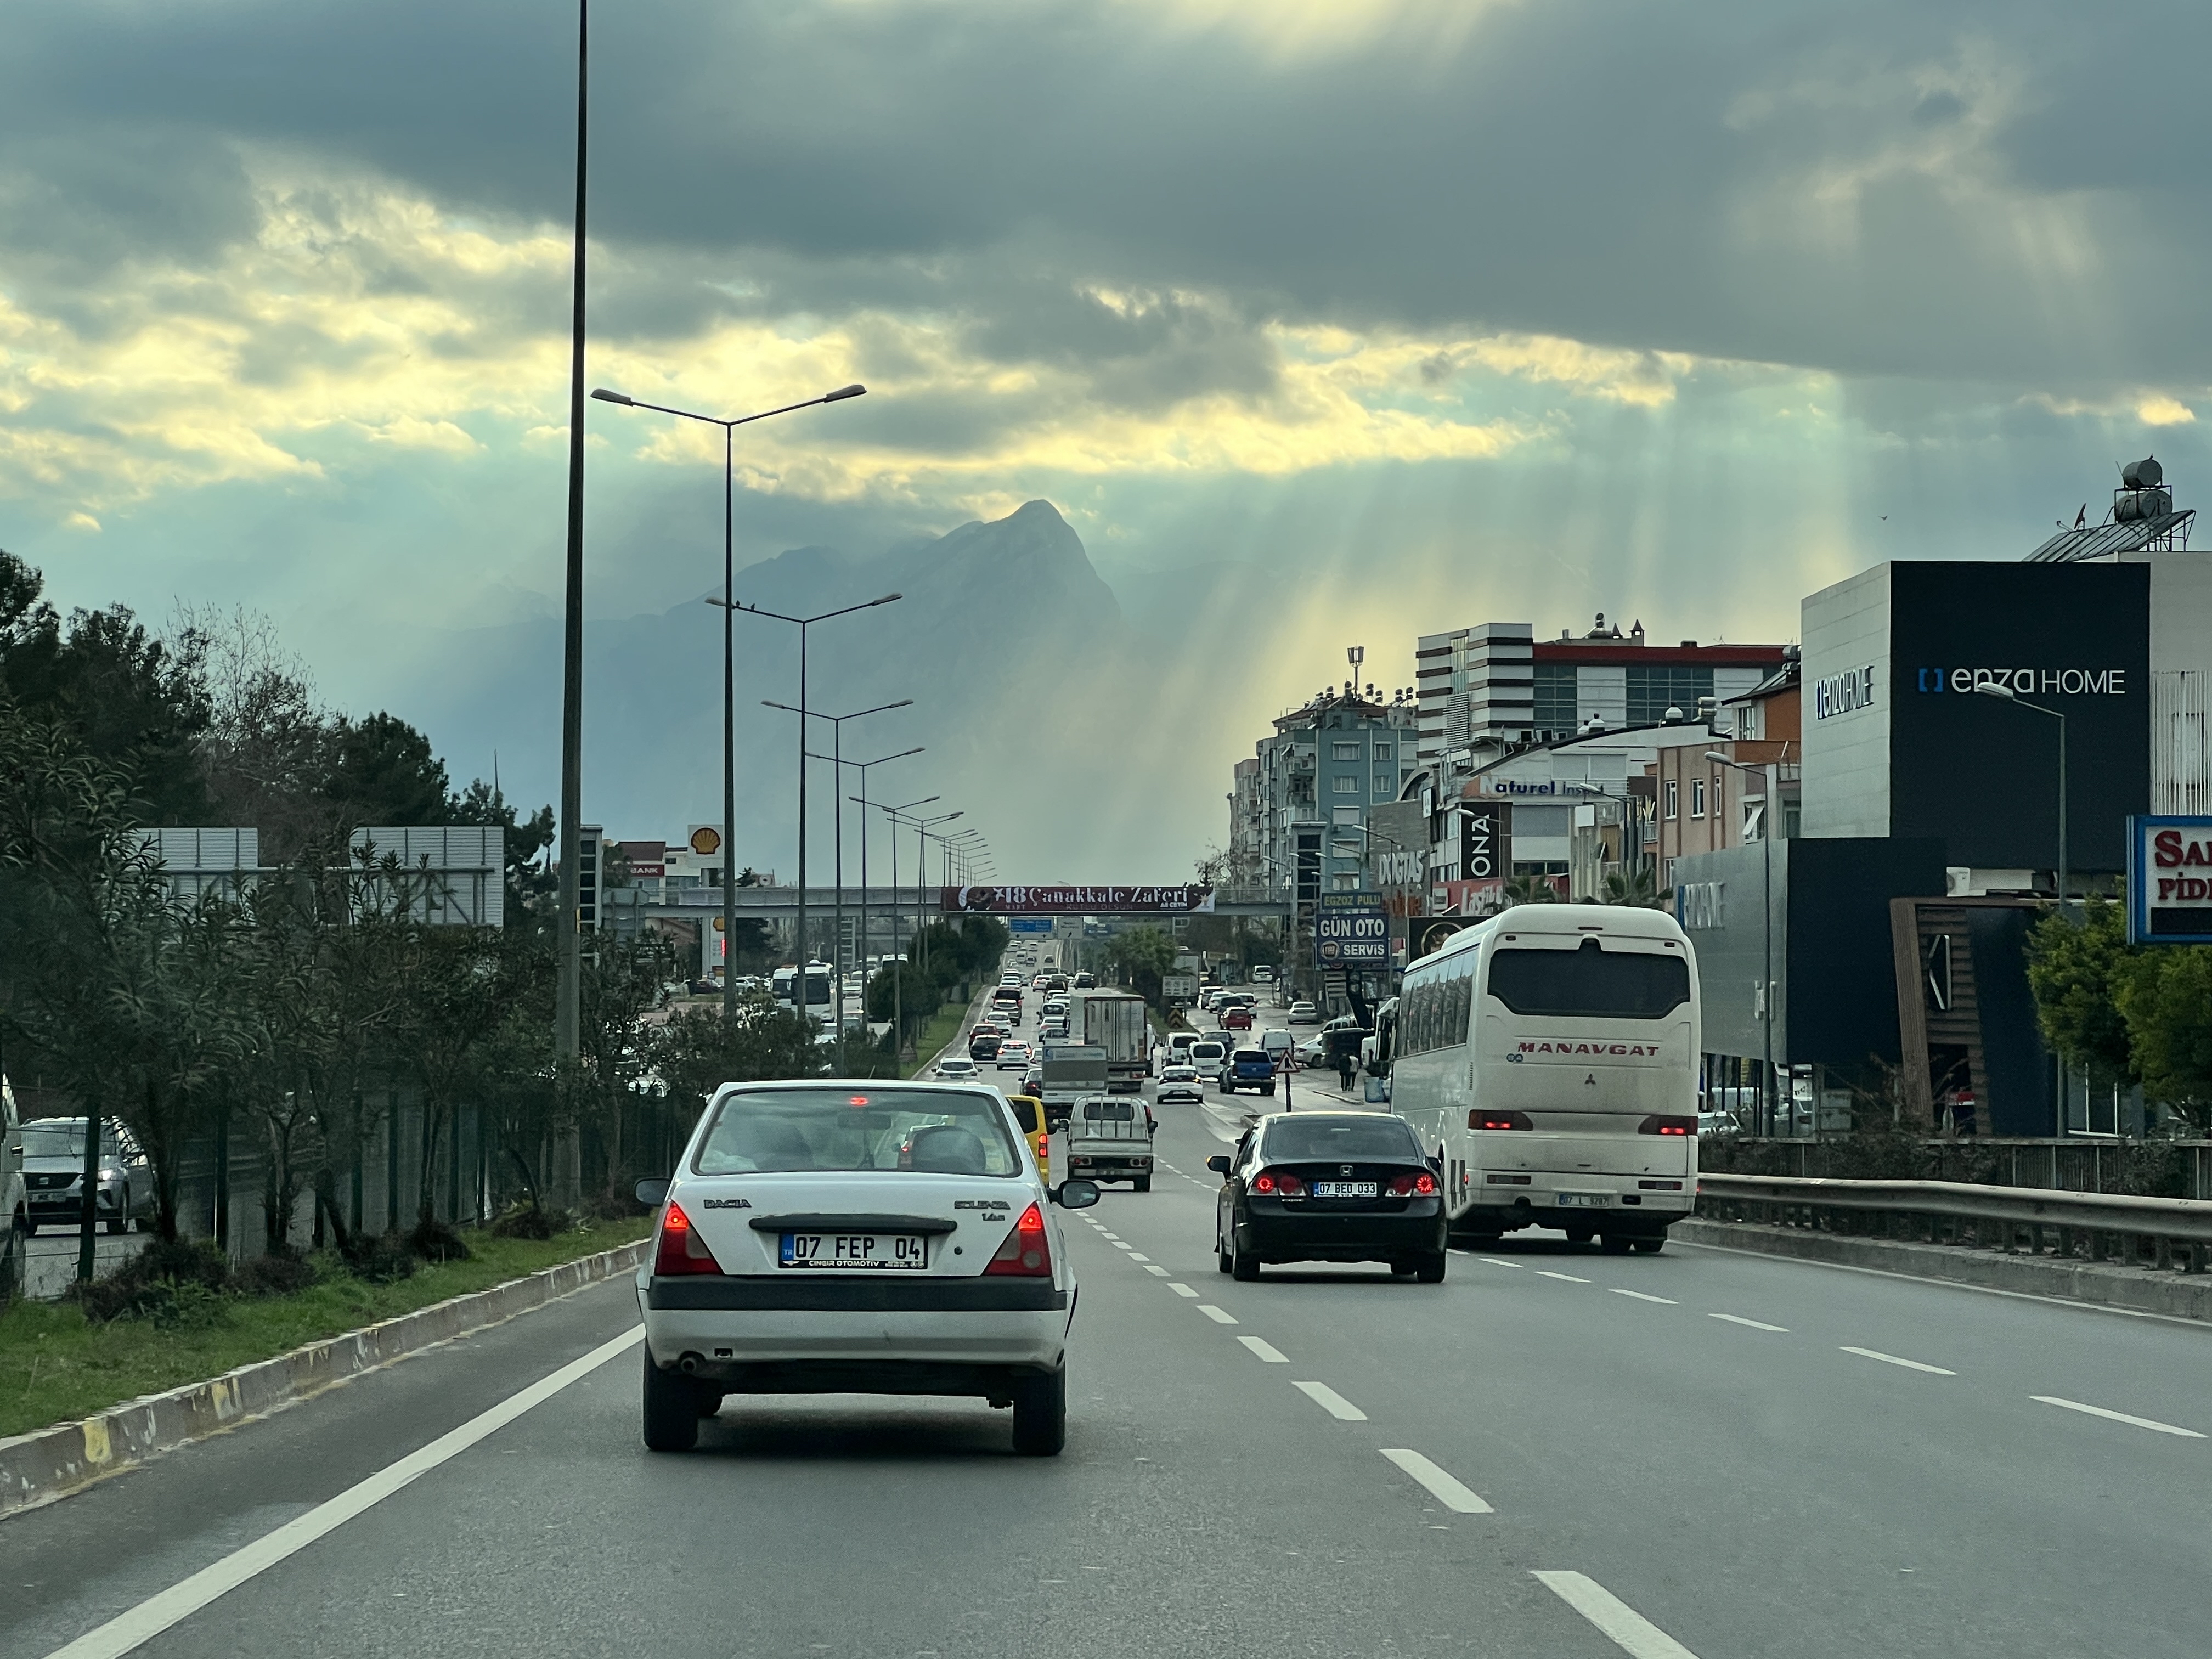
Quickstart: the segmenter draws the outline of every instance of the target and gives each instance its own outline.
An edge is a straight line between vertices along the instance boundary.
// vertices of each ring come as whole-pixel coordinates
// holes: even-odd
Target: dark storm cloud
[[[1172,27],[1173,9],[1063,3],[764,6],[673,0],[598,9],[594,222],[638,278],[610,279],[608,323],[672,338],[728,313],[939,306],[963,317],[980,352],[1059,354],[1109,366],[1104,395],[1136,401],[1195,386],[1265,386],[1267,354],[1225,343],[1237,323],[1272,316],[1421,330],[1501,328],[1828,368],[2045,386],[2212,380],[2202,108],[2189,76],[2212,41],[2203,8],[1892,3],[1784,9],[1747,0],[1674,8],[1599,1],[1498,9],[1445,42],[1409,26],[1311,52],[1270,52],[1252,32]],[[567,214],[572,12],[549,3],[104,5],[17,6],[3,86],[8,245],[63,273],[158,250],[189,260],[251,222],[232,143],[315,152],[412,182],[457,213],[556,223]],[[1112,317],[1082,292],[1091,283],[1157,295],[1202,290],[1233,311]]]

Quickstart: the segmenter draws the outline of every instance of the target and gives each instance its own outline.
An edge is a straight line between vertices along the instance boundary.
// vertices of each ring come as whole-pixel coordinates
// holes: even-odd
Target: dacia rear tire
[[[1046,1376],[1017,1378],[1013,1389],[1012,1448],[1019,1455],[1056,1456],[1064,1448],[1066,1437],[1066,1377],[1064,1369]]]
[[[648,1347],[644,1357],[642,1393],[642,1437],[647,1449],[659,1452],[689,1451],[696,1444],[700,1412],[698,1392],[690,1379],[678,1373],[662,1370],[654,1362]]]
[[[1446,1252],[1437,1251],[1423,1255],[1419,1259],[1416,1269],[1417,1282],[1425,1285],[1433,1285],[1443,1283],[1446,1274],[1448,1258]]]

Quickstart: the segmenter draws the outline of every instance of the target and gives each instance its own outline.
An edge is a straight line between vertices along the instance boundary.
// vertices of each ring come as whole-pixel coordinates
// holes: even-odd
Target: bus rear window
[[[1571,951],[1500,948],[1492,956],[1487,989],[1514,1013],[1526,1017],[1634,1019],[1661,1018],[1689,1000],[1688,963],[1679,956],[1606,951],[1594,938]]]

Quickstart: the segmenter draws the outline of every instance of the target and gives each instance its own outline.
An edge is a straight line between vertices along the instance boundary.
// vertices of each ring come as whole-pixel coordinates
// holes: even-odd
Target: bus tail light
[[[1473,1130],[1498,1131],[1534,1129],[1533,1120],[1524,1112],[1477,1109],[1468,1113],[1468,1129]]]
[[[1049,1277],[1053,1272],[1044,1220],[1038,1205],[1032,1203],[1024,1212],[984,1270],[985,1276],[1001,1275]]]
[[[1646,1115],[1638,1126],[1638,1133],[1667,1136],[1696,1137],[1698,1128],[1698,1118],[1694,1115]]]
[[[720,1274],[722,1270],[679,1205],[672,1202],[666,1204],[661,1222],[653,1269],[656,1275]]]
[[[1395,1197],[1431,1196],[1436,1194],[1437,1186],[1435,1176],[1427,1170],[1416,1173],[1406,1173],[1392,1177],[1387,1189],[1388,1195]]]

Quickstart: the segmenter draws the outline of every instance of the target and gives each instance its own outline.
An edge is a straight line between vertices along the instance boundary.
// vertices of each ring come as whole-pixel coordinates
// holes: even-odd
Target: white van
[[[1693,947],[1671,917],[1651,909],[1589,904],[1521,905],[1459,933],[1407,971],[1399,993],[1390,1103],[1445,1165],[1448,1212],[1455,1240],[1478,1245],[1514,1229],[1544,1226],[1619,1253],[1661,1249],[1668,1224],[1692,1212],[1696,1195],[1700,1017]]]
[[[1068,1176],[1093,1182],[1128,1180],[1136,1192],[1149,1192],[1152,1176],[1153,1121],[1149,1107],[1141,1100],[1125,1096],[1091,1095],[1074,1103],[1065,1131]]]

